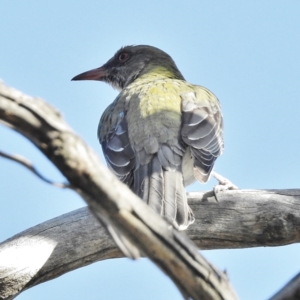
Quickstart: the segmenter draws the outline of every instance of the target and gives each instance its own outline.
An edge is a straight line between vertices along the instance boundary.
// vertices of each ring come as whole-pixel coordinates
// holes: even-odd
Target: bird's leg
[[[235,185],[231,182],[231,181],[219,174],[214,171],[210,174],[220,183],[214,187],[214,191],[217,199],[217,193],[224,190],[235,190],[240,189]]]

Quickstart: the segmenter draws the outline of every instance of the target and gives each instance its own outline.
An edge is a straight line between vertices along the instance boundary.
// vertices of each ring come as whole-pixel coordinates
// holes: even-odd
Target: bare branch
[[[272,297],[268,300],[296,300],[300,299],[300,273],[299,273],[291,280],[277,293]]]
[[[92,215],[87,208],[82,208],[43,223],[25,231],[0,244],[0,294],[5,300],[5,290],[14,287],[15,291],[26,289],[96,261],[123,256],[105,230]],[[239,190],[218,193],[221,197],[217,203],[211,192],[203,193],[188,193],[189,202],[195,212],[196,222],[185,232],[201,249],[234,248],[261,246],[276,246],[299,242],[300,238],[299,228],[300,216],[300,190],[277,190],[271,191]],[[7,257],[6,253],[13,253]],[[19,249],[14,249],[17,244]],[[33,255],[28,257],[28,252]],[[14,265],[17,260],[19,264]],[[34,258],[33,262],[30,257]]]
[[[201,249],[232,248],[241,248],[263,246],[277,246],[300,242],[300,189],[292,189],[288,190],[241,190],[223,191],[218,194],[218,202],[216,202],[214,195],[210,192],[201,195],[201,193],[189,193],[189,203],[195,214],[196,218],[195,224],[189,230],[189,237],[193,240],[201,239],[201,244],[195,242]]]
[[[0,150],[0,157],[3,157],[18,163],[22,165],[32,172],[42,180],[47,183],[60,188],[70,188],[70,185],[62,183],[57,183],[50,180],[44,177],[33,165],[29,160],[24,157],[21,156],[16,154],[14,155],[9,154],[4,152]]]
[[[194,299],[236,299],[236,295],[231,288],[225,275],[214,268],[199,254],[196,246],[187,238],[174,229],[155,213],[104,167],[100,163],[96,155],[69,127],[62,119],[59,113],[43,100],[27,96],[0,83],[0,119],[11,125],[35,144],[54,164],[77,190],[88,204],[93,213],[99,221],[103,222],[110,232],[117,232],[118,236],[125,239],[131,245],[136,247],[172,278],[183,294]],[[7,296],[14,295],[4,290]]]

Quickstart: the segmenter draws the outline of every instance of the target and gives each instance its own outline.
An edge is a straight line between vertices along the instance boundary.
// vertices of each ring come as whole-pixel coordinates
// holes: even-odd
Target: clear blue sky
[[[205,86],[214,92],[221,101],[225,123],[225,154],[216,162],[216,170],[229,178],[242,189],[269,189],[299,188],[300,182],[299,153],[300,71],[300,2],[295,0],[285,1],[164,1],[81,1],[12,1],[1,2],[0,35],[0,78],[6,83],[30,95],[42,97],[62,111],[69,124],[102,156],[96,136],[98,121],[104,109],[116,97],[117,92],[107,85],[95,82],[70,82],[73,76],[102,64],[123,45],[134,44],[148,44],[161,48],[171,55],[188,81]],[[19,300],[52,299],[144,299],[181,299],[180,294],[166,276],[145,259],[134,262],[127,259],[119,259],[97,263],[70,273],[52,281],[28,290],[19,296]],[[60,190],[47,185],[19,165],[0,158],[0,186],[1,190],[0,233],[1,241],[27,228],[85,205],[79,197],[70,191]],[[299,244],[275,248],[259,248],[236,250],[204,251],[204,255],[221,269],[226,269],[233,285],[242,300],[266,299],[300,270]],[[0,149],[8,152],[21,154],[32,160],[45,175],[54,180],[65,180],[38,151],[21,136],[1,126],[0,131]],[[208,190],[216,183],[212,181],[207,185],[193,185],[189,190]]]

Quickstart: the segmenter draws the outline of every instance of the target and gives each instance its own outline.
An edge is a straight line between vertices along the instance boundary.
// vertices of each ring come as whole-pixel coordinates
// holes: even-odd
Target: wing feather
[[[220,105],[218,100],[211,92],[204,88],[199,86],[194,86],[194,92],[185,93],[181,95],[182,101],[182,126],[181,133],[184,143],[190,147],[192,156],[194,160],[194,175],[200,182],[206,182],[213,168],[214,163],[218,156],[222,154],[224,146],[223,141],[223,125]]]
[[[109,167],[113,172],[121,181],[131,187],[133,183],[133,171],[136,165],[135,153],[129,143],[128,131],[128,127],[124,111],[119,112],[117,120],[113,123],[112,116],[113,104],[107,108],[100,121],[98,129],[98,137],[102,147],[105,158]]]

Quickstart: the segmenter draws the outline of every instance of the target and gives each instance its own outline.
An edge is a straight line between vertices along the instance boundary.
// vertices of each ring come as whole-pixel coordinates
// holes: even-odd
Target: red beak
[[[94,69],[93,69],[86,72],[80,74],[71,79],[72,80],[76,81],[77,80],[102,80],[100,79],[107,75],[107,71],[102,67]]]

